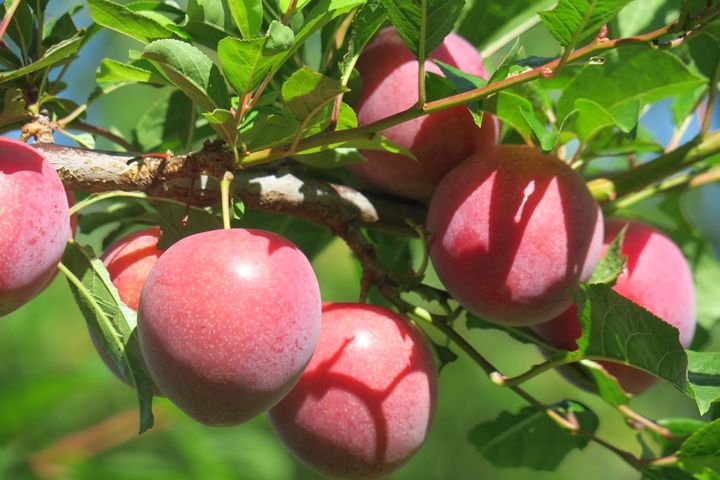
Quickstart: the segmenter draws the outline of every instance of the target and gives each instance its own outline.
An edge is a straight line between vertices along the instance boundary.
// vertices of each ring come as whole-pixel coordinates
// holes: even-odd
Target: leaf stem
[[[427,0],[421,0],[420,3],[421,16],[419,34],[418,57],[418,106],[422,109],[426,104],[427,98],[425,80],[425,62],[427,54],[426,49],[427,10]]]
[[[571,363],[575,362],[579,359],[573,357],[572,355],[566,355],[559,358],[549,360],[532,367],[524,373],[514,377],[507,377],[498,372],[494,372],[491,377],[492,382],[499,386],[505,386],[510,387],[519,385],[549,370]]]
[[[651,420],[639,414],[626,405],[620,405],[616,407],[620,413],[635,424],[639,425],[643,428],[651,430],[662,437],[671,440],[676,440],[683,437],[677,437],[668,429],[659,425]]]

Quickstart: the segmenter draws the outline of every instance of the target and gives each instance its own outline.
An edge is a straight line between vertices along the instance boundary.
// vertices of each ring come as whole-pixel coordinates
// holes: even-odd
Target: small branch
[[[0,43],[2,42],[5,33],[18,7],[22,0],[14,0],[12,4],[7,11],[5,16],[0,24]]]
[[[634,424],[640,426],[640,429],[647,428],[662,437],[669,440],[677,440],[681,438],[676,436],[668,429],[661,426],[631,409],[626,405],[619,405],[617,408],[618,411]]]
[[[495,385],[509,387],[519,385],[549,370],[577,361],[577,360],[571,357],[564,357],[554,360],[549,360],[534,366],[522,374],[514,377],[507,377],[496,371],[491,375],[491,379]]]
[[[293,14],[296,8],[297,0],[291,0],[289,5],[286,11],[283,16],[282,21],[282,23],[287,25]]]
[[[121,137],[104,128],[79,122],[76,122],[66,127],[71,130],[76,130],[91,133],[105,138],[109,140],[128,151],[131,151],[135,149],[133,145]]]
[[[223,175],[220,181],[221,205],[223,225],[223,229],[231,229],[231,219],[230,208],[231,198],[230,191],[233,178],[233,174],[227,170]]]
[[[705,137],[709,132],[716,101],[718,89],[718,83],[720,80],[720,62],[717,66],[713,76],[710,81],[708,89],[707,103],[704,117],[703,118],[699,134],[700,139],[701,138]]]
[[[427,0],[420,0],[420,7],[421,13],[419,37],[418,56],[419,59],[418,64],[418,100],[417,104],[421,109],[425,107],[427,101],[425,79],[425,63],[427,55],[426,48],[427,9]]]

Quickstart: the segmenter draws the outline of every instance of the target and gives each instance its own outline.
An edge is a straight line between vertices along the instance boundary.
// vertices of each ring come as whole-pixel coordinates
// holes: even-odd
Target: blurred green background
[[[138,437],[136,399],[132,390],[117,380],[103,365],[90,343],[84,321],[72,299],[65,279],[60,277],[34,301],[0,321],[0,479],[265,479],[272,480],[320,478],[293,458],[275,438],[264,416],[238,427],[220,429],[205,427],[187,418],[165,399],[155,399],[156,428]],[[466,440],[467,432],[477,423],[495,418],[503,410],[515,411],[526,405],[514,394],[493,385],[472,362],[463,355],[441,372],[438,413],[426,444],[410,462],[390,478],[403,479],[574,479],[581,475],[584,480],[635,479],[640,477],[618,458],[595,444],[570,454],[557,472],[540,473],[525,469],[497,469],[488,464]],[[548,403],[567,398],[577,399],[593,408],[601,418],[600,437],[611,439],[619,446],[639,455],[642,445],[620,416],[600,400],[573,387],[552,371],[527,383],[529,392]],[[358,294],[358,271],[346,246],[335,240],[312,260],[326,301],[355,301]],[[127,132],[136,126],[139,114],[158,96],[154,88],[128,87],[95,104],[89,112],[92,123]],[[102,32],[82,51],[82,61],[75,63],[66,76],[76,100],[82,103],[94,86],[94,72],[102,57],[126,59],[128,49],[138,46],[110,32]],[[473,330],[467,337],[507,374],[518,374],[542,358],[536,349],[516,343],[500,332]],[[696,415],[693,401],[666,385],[659,384],[632,402],[632,407],[652,418]],[[538,27],[521,38],[529,55],[556,56],[556,44]],[[668,139],[668,105],[661,105],[647,113],[644,123],[660,140]],[[716,197],[702,197],[690,206],[693,218],[718,218]],[[65,2],[50,2],[51,9],[68,8]],[[98,239],[81,236],[77,240],[97,244]],[[503,52],[499,52],[490,61],[496,64]],[[99,141],[98,148],[112,147]]]

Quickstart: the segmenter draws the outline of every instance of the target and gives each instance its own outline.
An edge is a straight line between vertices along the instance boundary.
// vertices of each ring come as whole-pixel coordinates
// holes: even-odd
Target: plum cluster
[[[272,232],[240,228],[203,232],[180,240],[165,251],[159,249],[160,228],[150,228],[117,241],[101,257],[123,302],[138,312],[138,332],[141,350],[159,395],[164,395],[195,420],[214,426],[238,425],[267,411],[277,436],[303,461],[331,477],[377,478],[399,467],[421,446],[431,425],[437,396],[437,374],[430,345],[422,332],[391,310],[364,304],[322,304],[318,282],[308,259],[292,242]],[[606,220],[581,177],[560,159],[528,146],[497,145],[499,125],[489,114],[479,128],[463,106],[416,118],[381,133],[415,153],[417,161],[385,152],[364,152],[369,161],[350,168],[370,186],[393,195],[428,202],[429,256],[447,292],[469,311],[494,323],[531,327],[552,346],[573,350],[581,329],[570,293],[590,276],[604,250],[625,224],[629,224],[623,249],[629,263],[613,288],[679,329],[682,343],[688,346],[695,328],[695,302],[691,274],[682,253],[665,235],[638,221]],[[39,293],[52,278],[74,228],[69,221],[69,199],[56,172],[40,153],[20,142],[3,138],[0,146],[0,316],[11,313]],[[356,106],[360,124],[367,124],[409,108],[417,99],[418,64],[393,29],[385,29],[372,41],[358,63],[364,86]],[[438,60],[486,79],[482,58],[471,45],[453,33],[428,58],[426,70],[441,73],[432,60]],[[605,365],[630,392],[640,392],[654,380],[648,374],[617,364]],[[124,382],[98,341],[92,339],[101,357]]]

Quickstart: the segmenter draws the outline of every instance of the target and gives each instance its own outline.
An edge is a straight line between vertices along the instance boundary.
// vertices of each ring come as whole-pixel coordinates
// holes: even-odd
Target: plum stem
[[[231,171],[226,171],[223,175],[220,181],[221,203],[223,226],[224,229],[231,229],[231,222],[230,207],[231,199],[230,192],[232,181],[234,177]]]
[[[549,370],[571,363],[575,362],[579,359],[571,354],[566,354],[561,357],[549,360],[534,366],[525,372],[515,377],[507,377],[497,372],[493,372],[491,379],[495,385],[509,387],[519,385]]]

